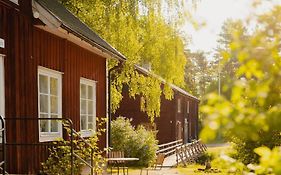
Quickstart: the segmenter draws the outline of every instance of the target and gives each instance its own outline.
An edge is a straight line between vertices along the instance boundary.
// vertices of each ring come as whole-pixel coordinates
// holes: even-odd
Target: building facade
[[[170,100],[165,99],[164,95],[161,96],[161,103],[160,116],[155,119],[154,124],[151,124],[149,118],[145,113],[140,110],[140,96],[138,96],[134,99],[129,97],[128,90],[125,89],[122,94],[123,94],[123,99],[120,105],[120,107],[113,115],[112,119],[116,119],[117,117],[121,116],[132,119],[133,126],[142,125],[149,128],[153,128],[157,130],[157,139],[159,140],[159,144],[161,144],[181,139],[186,143],[194,139],[198,139],[198,106],[200,101],[198,99],[182,89],[174,85],[169,85],[172,89],[174,94],[174,99]],[[148,76],[154,76],[147,70],[143,68],[137,66],[137,70],[141,73]],[[162,79],[162,88],[164,85],[165,81]]]
[[[56,1],[50,0],[0,0],[0,115],[5,118],[6,126],[6,136],[7,148],[5,165],[8,173],[36,174],[40,169],[40,162],[46,160],[48,149],[29,145],[36,143],[47,143],[67,136],[60,121],[53,120],[38,120],[38,118],[67,118],[71,120],[75,130],[80,132],[84,138],[93,134],[97,129],[96,118],[107,117],[107,58],[125,59],[124,57]],[[106,133],[100,137],[100,148],[106,147],[107,141]]]

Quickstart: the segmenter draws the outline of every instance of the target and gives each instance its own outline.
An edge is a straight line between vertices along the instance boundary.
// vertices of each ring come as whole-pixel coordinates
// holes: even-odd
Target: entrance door
[[[0,54],[0,114],[3,118],[4,117],[5,111],[5,105],[4,100],[5,102],[4,86],[4,59],[3,55]]]

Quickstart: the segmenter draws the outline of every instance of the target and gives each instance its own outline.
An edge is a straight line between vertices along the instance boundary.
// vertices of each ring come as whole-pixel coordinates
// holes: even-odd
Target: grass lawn
[[[198,171],[198,168],[204,169],[205,167],[205,166],[197,164],[190,164],[185,167],[179,167],[177,168],[179,172],[180,173],[190,175],[199,175],[203,174],[214,175],[223,175],[228,174],[227,171],[229,170],[225,169],[219,169],[221,171],[217,173],[206,172],[202,172]],[[226,153],[230,151],[231,149],[232,148],[228,145],[222,145],[224,146],[208,147],[208,153],[210,153],[214,155],[214,159],[215,158],[219,157],[220,153]],[[214,169],[218,169],[214,163],[213,165],[212,163],[212,168]]]
[[[197,164],[190,164],[186,166],[188,167],[182,167],[174,168],[173,172],[175,171],[179,173],[179,174],[194,175],[201,175],[205,174],[212,175],[226,175],[228,171],[227,169],[217,168],[219,167],[215,165],[217,164],[212,164],[212,168],[215,169],[219,169],[220,171],[219,173],[201,172],[198,171],[198,168],[204,169],[205,167],[205,166]],[[225,153],[229,153],[227,152],[231,151],[231,147],[227,145],[224,145],[222,146],[208,147],[208,153],[210,153],[214,155],[214,159],[215,158],[219,157],[220,153],[224,152]],[[140,173],[140,167],[130,167],[129,170],[129,174],[135,175],[139,175]],[[164,169],[161,170],[162,174],[166,174],[170,171],[166,172],[165,171],[169,169],[162,168]],[[117,170],[115,168],[112,173],[117,174]],[[110,168],[108,168],[107,171],[110,175]],[[122,168],[120,171],[122,175],[123,173]],[[146,173],[145,169],[144,172],[141,174],[146,174]],[[153,171],[151,171],[150,174],[153,174]],[[158,173],[159,175],[159,172],[155,173],[157,174]]]
[[[186,167],[181,167],[177,168],[179,172],[180,173],[188,175],[201,175],[205,174],[212,175],[225,175],[227,174],[227,170],[222,170],[220,169],[221,172],[219,173],[214,173],[204,172],[200,172],[196,169],[200,168],[203,169],[205,168],[205,166],[194,164],[193,165],[189,165]],[[214,166],[213,168],[215,168]]]

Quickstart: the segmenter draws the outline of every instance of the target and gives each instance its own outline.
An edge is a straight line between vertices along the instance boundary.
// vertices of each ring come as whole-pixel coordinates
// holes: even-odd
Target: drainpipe
[[[119,65],[123,63],[119,63],[118,65],[113,67],[114,68],[109,69],[108,74],[108,146],[111,147],[111,119],[112,121],[111,112],[111,72],[121,67],[121,65]]]

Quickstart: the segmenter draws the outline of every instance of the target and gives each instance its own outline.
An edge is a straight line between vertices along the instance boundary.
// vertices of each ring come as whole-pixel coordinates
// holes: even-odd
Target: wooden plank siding
[[[160,144],[169,142],[173,141],[177,139],[182,139],[186,142],[190,140],[198,137],[198,105],[199,101],[198,100],[183,94],[174,89],[174,98],[171,100],[166,100],[162,94],[161,99],[161,106],[160,117],[155,118],[155,121],[157,133],[157,138]],[[123,99],[120,105],[120,107],[113,115],[112,113],[112,118],[115,119],[120,116],[132,119],[132,124],[135,126],[142,124],[146,124],[150,122],[147,115],[144,112],[140,111],[140,96],[138,96],[134,99],[130,98],[127,91],[124,87],[123,94]],[[188,130],[189,128],[188,138],[184,138],[184,119],[187,118],[189,125]],[[177,103],[178,99],[181,99],[181,111],[182,112],[178,113]],[[190,104],[190,112],[191,113],[187,114],[186,106],[188,100]],[[179,132],[177,124],[181,123],[181,128]],[[181,136],[181,138],[178,137]]]
[[[31,3],[20,1],[20,5],[16,6],[7,1],[0,1],[0,38],[5,39],[5,48],[0,50],[0,54],[4,54],[5,82],[5,118],[12,118],[16,117],[21,118],[29,117],[38,118],[38,91],[37,82],[38,66],[42,66],[54,70],[62,72],[62,117],[69,118],[73,121],[75,130],[80,131],[80,77],[97,81],[97,107],[96,116],[101,117],[106,117],[106,59],[67,40],[54,35],[34,26],[34,19],[32,18]],[[8,159],[7,168],[9,173],[37,173],[40,168],[40,163],[47,158],[47,147],[15,146],[8,146],[7,159]],[[29,121],[17,122],[7,120],[7,142],[12,143],[33,143],[39,141],[38,121]],[[105,133],[100,138],[99,144],[101,148],[105,148]]]

